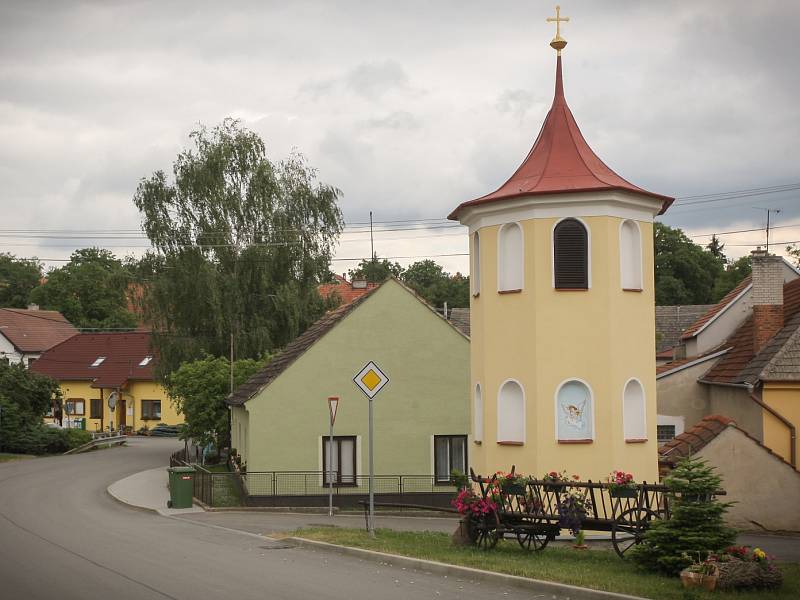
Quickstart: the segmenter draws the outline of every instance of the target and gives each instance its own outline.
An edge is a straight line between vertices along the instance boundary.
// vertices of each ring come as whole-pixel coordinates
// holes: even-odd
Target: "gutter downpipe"
[[[790,464],[797,470],[796,443],[796,427],[782,415],[757,397],[754,392],[755,386],[751,384],[747,384],[746,387],[750,398],[763,409],[783,423],[789,430],[790,436]]]

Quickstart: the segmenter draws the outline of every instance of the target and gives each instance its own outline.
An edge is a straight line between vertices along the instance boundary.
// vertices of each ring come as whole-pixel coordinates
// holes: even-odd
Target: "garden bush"
[[[47,427],[43,424],[39,418],[21,409],[19,405],[0,397],[0,408],[2,412],[0,419],[0,451],[21,454],[32,454],[36,455],[61,453],[84,444],[91,440],[91,434],[86,431],[73,429],[69,430]]]

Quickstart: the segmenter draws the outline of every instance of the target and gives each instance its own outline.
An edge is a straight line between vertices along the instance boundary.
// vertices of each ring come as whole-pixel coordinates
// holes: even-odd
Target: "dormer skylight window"
[[[92,367],[97,367],[101,365],[106,359],[106,357],[104,356],[100,356],[89,366]]]
[[[137,365],[140,367],[144,367],[148,365],[152,360],[154,356],[148,355]]]

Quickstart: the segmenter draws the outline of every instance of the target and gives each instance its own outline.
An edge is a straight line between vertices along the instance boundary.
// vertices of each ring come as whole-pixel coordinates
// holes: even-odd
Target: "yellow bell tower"
[[[557,33],[550,45],[557,51],[554,101],[531,151],[510,179],[496,191],[458,206],[449,217],[469,227],[471,267],[471,375],[473,416],[470,461],[475,471],[484,475],[516,465],[518,472],[539,476],[552,470],[578,474],[583,479],[600,480],[616,469],[633,473],[637,481],[658,481],[657,463],[653,254],[653,219],[667,209],[674,199],[647,191],[623,179],[600,160],[584,139],[567,104],[563,89],[561,53],[567,43],[561,36],[560,24],[569,20],[556,8]]]

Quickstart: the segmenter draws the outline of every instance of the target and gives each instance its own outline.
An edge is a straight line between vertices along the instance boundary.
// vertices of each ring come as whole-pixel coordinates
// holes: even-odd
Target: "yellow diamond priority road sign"
[[[370,361],[353,379],[354,383],[362,390],[369,399],[374,398],[381,389],[389,382],[388,378],[374,362]]]

